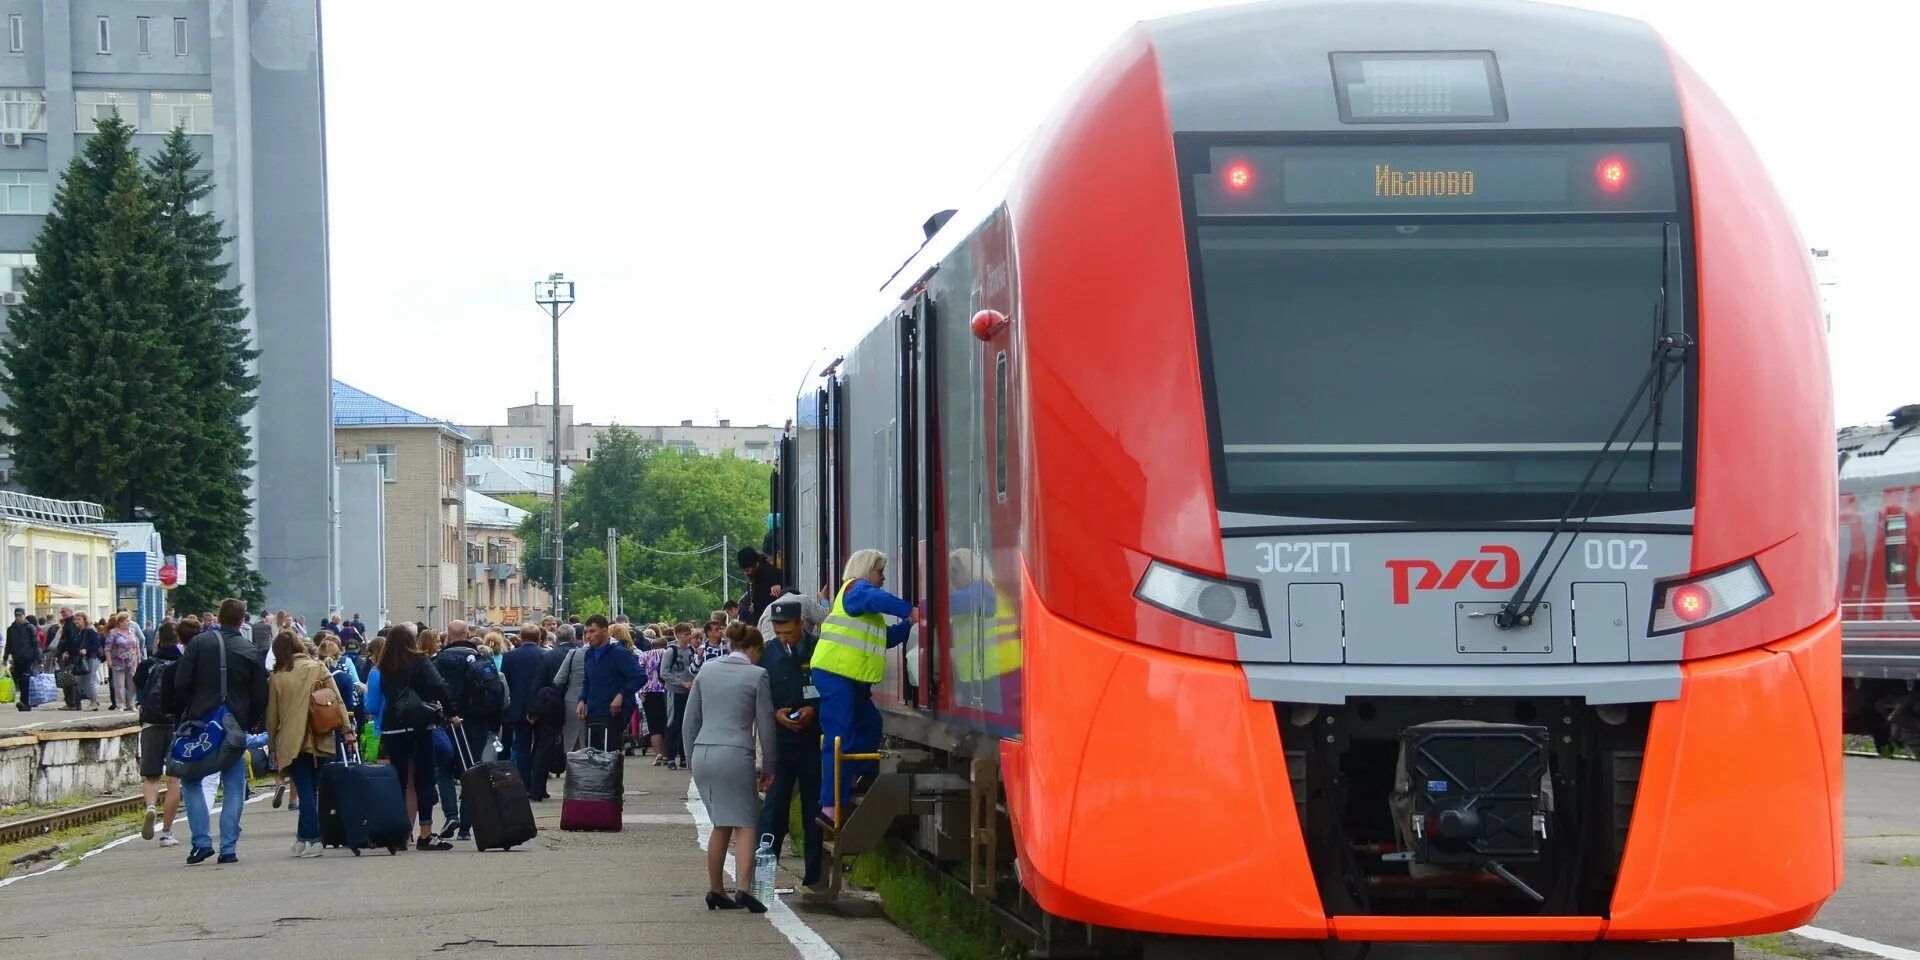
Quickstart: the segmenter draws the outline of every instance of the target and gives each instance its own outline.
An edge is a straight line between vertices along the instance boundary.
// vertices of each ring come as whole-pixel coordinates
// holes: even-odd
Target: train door
[[[899,451],[901,503],[901,548],[897,581],[899,594],[910,600],[920,599],[927,625],[936,622],[933,601],[939,572],[929,564],[929,557],[939,557],[941,462],[939,448],[935,328],[936,303],[924,292],[917,294],[899,320]],[[895,654],[902,703],[922,710],[936,704],[941,681],[933,654],[939,631],[923,624]]]

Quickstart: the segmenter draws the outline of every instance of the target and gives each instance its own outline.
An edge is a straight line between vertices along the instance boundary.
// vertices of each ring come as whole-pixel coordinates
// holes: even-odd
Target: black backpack
[[[167,708],[171,670],[177,661],[171,660],[152,660],[140,692],[139,722],[151,724],[170,724],[174,722],[174,716]]]
[[[469,717],[497,717],[505,713],[509,698],[506,682],[490,655],[469,653],[465,667],[466,668],[463,715]]]

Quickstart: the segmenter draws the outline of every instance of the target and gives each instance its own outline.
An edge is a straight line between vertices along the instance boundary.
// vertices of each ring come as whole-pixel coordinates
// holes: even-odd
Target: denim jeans
[[[288,765],[288,773],[292,782],[299,808],[296,835],[296,840],[318,843],[322,841],[317,800],[317,767],[315,757],[310,754],[301,754]]]
[[[224,795],[220,820],[220,855],[235,855],[241,830],[240,823],[247,792],[247,763],[244,755],[230,767],[218,774]],[[211,848],[209,797],[201,780],[184,780],[181,785],[194,849]]]

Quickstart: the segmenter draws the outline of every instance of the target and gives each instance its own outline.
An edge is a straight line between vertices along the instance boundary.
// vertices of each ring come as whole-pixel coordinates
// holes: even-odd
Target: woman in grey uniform
[[[688,699],[683,731],[693,765],[693,777],[714,826],[709,841],[707,860],[710,890],[705,900],[709,910],[745,908],[754,913],[764,912],[767,907],[751,895],[756,826],[760,807],[759,790],[769,785],[777,747],[770,682],[765,670],[756,665],[765,644],[759,630],[737,621],[726,627],[729,653],[706,663],[697,676]],[[724,863],[729,841],[733,841],[740,890],[730,899],[724,894]]]

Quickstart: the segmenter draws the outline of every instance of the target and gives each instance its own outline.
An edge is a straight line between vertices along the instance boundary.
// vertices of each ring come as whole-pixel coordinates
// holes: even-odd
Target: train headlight
[[[1149,565],[1136,590],[1136,598],[1189,620],[1250,635],[1269,636],[1258,584],[1247,581],[1220,579],[1154,561]]]
[[[1724,619],[1752,607],[1771,595],[1771,589],[1756,563],[1751,558],[1707,574],[1687,578],[1658,581],[1654,587],[1654,600],[1648,636],[1658,636],[1695,628]]]

